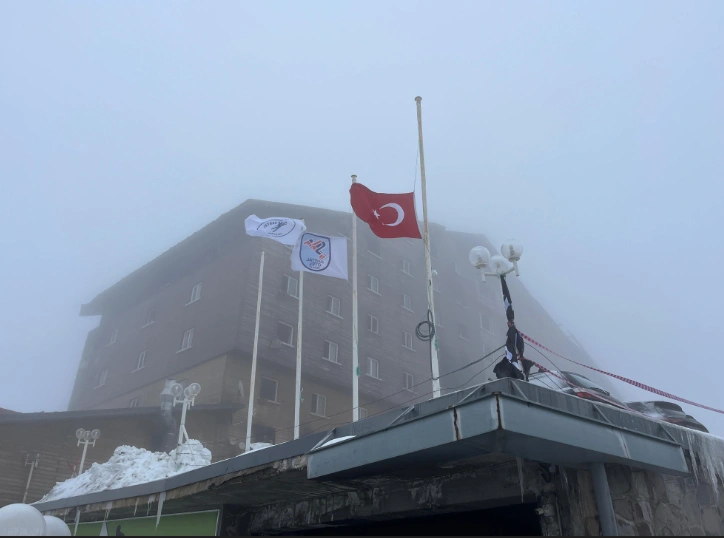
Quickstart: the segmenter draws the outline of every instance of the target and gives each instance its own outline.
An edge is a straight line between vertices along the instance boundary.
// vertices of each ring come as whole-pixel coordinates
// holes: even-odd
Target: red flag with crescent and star
[[[414,193],[393,194],[377,193],[358,183],[353,183],[350,189],[351,205],[356,215],[370,226],[371,231],[380,238],[409,238],[422,239],[415,211]]]

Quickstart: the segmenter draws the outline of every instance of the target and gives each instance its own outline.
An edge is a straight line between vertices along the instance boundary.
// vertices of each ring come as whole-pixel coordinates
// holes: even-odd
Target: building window
[[[367,375],[374,378],[380,379],[379,374],[379,361],[375,359],[368,357],[368,362]]]
[[[186,350],[192,347],[192,343],[194,330],[193,328],[184,332],[181,347],[179,352]]]
[[[412,276],[411,270],[410,263],[407,259],[402,259],[402,271],[406,274]]]
[[[277,334],[277,338],[281,341],[282,344],[293,347],[294,343],[294,328],[287,324],[282,322],[278,322]]]
[[[379,292],[379,280],[375,277],[371,275],[369,275],[368,284],[368,289],[373,292],[377,294],[381,294]]]
[[[272,402],[277,402],[278,384],[277,380],[275,380],[268,378],[262,377],[261,379],[259,397],[262,399]]]
[[[378,318],[370,314],[369,316],[368,314],[368,330],[373,333],[378,334],[379,332],[379,322]]]
[[[105,386],[107,378],[108,373],[108,369],[105,369],[99,373],[97,384],[95,388],[99,388]]]
[[[131,399],[129,403],[129,408],[137,408],[139,407],[140,397],[136,397],[136,398]]]
[[[339,364],[338,357],[338,346],[336,343],[329,341],[325,341],[325,348],[323,358],[326,360]]]
[[[155,308],[150,308],[147,312],[145,320],[143,327],[145,327],[155,322],[156,316],[156,312]]]
[[[403,293],[402,296],[402,307],[408,311],[412,311],[411,299],[408,295]]]
[[[404,374],[404,388],[409,391],[413,390],[415,385],[414,382],[414,375],[406,372]]]
[[[404,338],[404,347],[408,349],[413,350],[413,339],[412,334],[405,332],[403,332]]]
[[[327,312],[337,317],[341,317],[340,312],[340,300],[333,296],[328,296],[327,301]]]
[[[116,343],[118,334],[118,329],[114,329],[112,333],[111,334],[109,341],[107,345],[112,345]]]
[[[466,326],[462,324],[458,324],[458,337],[465,340],[469,340],[468,335],[467,327]]]
[[[147,351],[145,350],[140,353],[138,358],[136,367],[134,371],[137,371],[144,368],[145,367],[145,363]]]
[[[368,411],[367,409],[363,407],[359,407],[358,409],[359,417],[360,420],[368,418]]]
[[[462,275],[462,270],[461,266],[458,262],[454,262],[454,270],[456,274],[461,275]]]
[[[326,417],[326,396],[318,394],[312,394],[312,409],[311,413],[317,416]]]
[[[295,298],[298,298],[298,279],[294,278],[284,274],[284,289],[287,294]]]
[[[494,334],[494,328],[491,319],[481,313],[479,314],[480,322],[480,328],[485,331],[491,334]]]
[[[198,301],[201,297],[201,293],[202,283],[197,283],[192,289],[190,299],[188,304],[194,303],[194,302]]]
[[[368,244],[368,251],[375,256],[381,259],[380,241],[376,239],[372,238]]]
[[[275,444],[276,440],[276,430],[272,427],[260,424],[253,423],[252,428],[252,442],[259,443],[266,443]]]

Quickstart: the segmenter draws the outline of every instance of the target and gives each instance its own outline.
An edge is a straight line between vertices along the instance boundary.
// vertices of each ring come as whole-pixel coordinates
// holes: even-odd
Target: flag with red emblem
[[[414,192],[399,194],[376,193],[359,183],[353,183],[350,189],[351,205],[356,215],[363,221],[367,223],[374,234],[381,238],[407,238],[422,239],[415,210]]]

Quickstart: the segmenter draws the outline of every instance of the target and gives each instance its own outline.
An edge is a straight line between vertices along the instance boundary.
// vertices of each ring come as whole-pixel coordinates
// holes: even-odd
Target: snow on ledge
[[[321,448],[333,445],[343,441],[351,439],[355,437],[356,436],[353,435],[349,436],[345,436],[337,438],[332,439],[324,443],[320,448]]]

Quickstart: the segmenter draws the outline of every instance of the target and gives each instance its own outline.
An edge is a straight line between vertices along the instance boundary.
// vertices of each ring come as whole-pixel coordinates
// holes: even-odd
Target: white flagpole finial
[[[417,103],[420,103],[422,99],[422,97],[418,96],[414,98]]]
[[[351,174],[352,182],[355,183],[356,183],[357,175],[353,174],[352,176]]]

